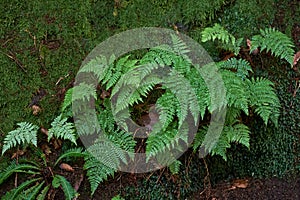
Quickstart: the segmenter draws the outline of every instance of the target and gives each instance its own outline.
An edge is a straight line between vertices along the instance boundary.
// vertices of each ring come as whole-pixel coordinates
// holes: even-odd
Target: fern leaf
[[[44,181],[40,183],[31,187],[32,188],[29,188],[23,192],[24,193],[17,198],[19,199],[27,199],[25,200],[30,199],[35,199],[38,194],[43,186],[45,182],[46,181]]]
[[[0,184],[1,184],[14,173],[18,172],[19,173],[39,174],[40,168],[34,165],[30,164],[16,164],[15,160],[14,162],[13,160],[10,165],[7,168],[3,169],[0,173]]]
[[[50,188],[50,185],[48,185],[45,187],[44,188],[37,197],[36,199],[38,200],[42,200],[46,199],[46,196]]]
[[[80,84],[73,87],[72,96],[72,102],[79,101],[77,100],[86,102],[90,100],[92,96],[94,99],[98,99],[97,98],[96,90],[94,85],[85,83],[83,82],[84,83],[80,83]]]
[[[202,42],[220,40],[223,44],[222,48],[234,52],[235,55],[239,55],[238,54],[240,50],[240,46],[243,40],[242,38],[235,40],[237,39],[220,25],[218,24],[216,24],[212,27],[208,27],[204,29],[201,33]]]
[[[182,165],[182,163],[178,160],[175,161],[170,165],[167,167],[169,168],[171,173],[174,175],[174,174],[178,174],[180,170],[180,165]]]
[[[72,102],[73,88],[72,88],[68,89],[68,90],[65,95],[63,103],[62,102],[61,112],[64,112],[67,108],[71,106],[73,101]]]
[[[105,165],[89,153],[87,153],[85,157],[84,171],[85,170],[87,170],[87,174],[88,178],[91,188],[91,195],[93,195],[97,188],[98,188],[99,184],[105,180],[107,180],[108,176],[113,176],[117,169],[111,168]]]
[[[218,67],[222,69],[232,69],[236,70],[236,75],[244,80],[245,79],[249,76],[249,72],[253,72],[251,67],[248,61],[241,59],[232,58],[230,59],[225,61],[219,62],[217,64]]]
[[[62,187],[65,197],[66,198],[64,199],[71,200],[77,196],[78,196],[77,192],[75,190],[72,186],[69,181],[66,180],[66,178],[60,175],[55,175],[52,182],[52,186],[55,188],[58,188],[60,186]]]
[[[54,137],[66,140],[69,140],[75,144],[77,144],[76,141],[77,137],[75,133],[75,129],[73,123],[71,123],[67,122],[67,118],[62,118],[62,115],[59,115],[59,116],[55,118],[53,122],[51,124],[52,127],[49,129],[48,134],[48,142],[54,135]]]
[[[256,35],[252,37],[251,46],[250,52],[251,51],[252,52],[259,47],[261,48],[261,51],[265,50],[268,52],[270,51],[273,55],[282,59],[284,59],[293,66],[294,52],[293,47],[294,49],[294,45],[291,39],[286,35],[278,31],[273,28],[267,28],[263,30],[261,28],[260,33],[260,35]]]
[[[277,123],[280,111],[280,103],[278,98],[274,90],[272,82],[266,79],[262,78],[258,78],[256,79],[252,78],[251,81],[247,81],[250,93],[250,104],[253,108],[254,106],[254,111],[262,118],[265,124],[267,124],[269,119],[271,119],[276,126],[278,124]]]
[[[38,126],[32,124],[27,122],[22,122],[17,124],[19,127],[16,129],[12,131],[11,131],[5,136],[4,141],[2,152],[2,155],[9,149],[18,145],[25,144],[32,144],[35,146],[37,146],[37,134]]]
[[[82,157],[86,154],[83,153],[83,149],[81,148],[76,148],[72,149],[69,149],[65,152],[59,156],[59,157],[56,161],[54,165],[55,167],[62,159],[66,158],[75,157]]]
[[[33,179],[25,181],[20,185],[16,188],[11,190],[5,194],[6,195],[2,197],[2,200],[9,200],[18,199],[17,196],[21,193],[22,193],[23,190],[34,183],[42,179],[43,178],[36,178],[34,179]]]

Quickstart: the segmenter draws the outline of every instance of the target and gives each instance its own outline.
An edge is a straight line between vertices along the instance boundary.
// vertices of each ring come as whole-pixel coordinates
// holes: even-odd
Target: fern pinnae
[[[11,131],[5,136],[4,141],[2,152],[2,155],[9,149],[18,145],[25,144],[32,144],[35,146],[37,146],[37,132],[39,127],[30,123],[26,122],[22,122],[17,124],[19,127],[16,129],[12,131]]]
[[[52,182],[52,186],[55,188],[58,188],[60,186],[62,187],[65,197],[67,200],[71,200],[77,196],[79,195],[77,193],[70,183],[66,178],[60,175],[55,175],[53,178]]]
[[[59,115],[59,116],[55,118],[53,122],[51,124],[52,127],[49,129],[48,134],[48,142],[54,135],[54,137],[66,140],[70,140],[72,143],[76,144],[77,136],[75,133],[75,128],[73,123],[67,122],[67,118],[62,118],[62,115]]]
[[[72,148],[74,149],[69,149],[65,152],[59,156],[59,157],[56,161],[54,165],[55,167],[62,159],[66,158],[75,157],[84,157],[85,153],[84,155],[83,150],[82,148]]]

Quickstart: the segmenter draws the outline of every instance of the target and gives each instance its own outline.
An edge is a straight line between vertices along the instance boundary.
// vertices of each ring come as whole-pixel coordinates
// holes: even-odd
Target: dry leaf
[[[53,142],[54,149],[56,149],[56,150],[60,148],[61,148],[62,142],[62,141],[58,139],[54,139]]]
[[[14,153],[11,158],[12,159],[16,158],[20,156],[24,155],[25,151],[21,150],[16,150],[18,151]]]
[[[74,170],[69,164],[63,163],[61,165],[60,163],[60,168],[67,171],[72,172],[74,172]]]
[[[237,179],[239,180],[235,180],[233,183],[232,189],[233,188],[247,188],[249,183],[248,184],[248,180],[246,179]]]
[[[103,89],[100,95],[100,98],[103,99],[104,99],[110,96],[110,93],[104,90]]]
[[[40,111],[41,113],[41,108],[40,107],[36,105],[32,105],[32,107],[31,107],[33,111],[33,115],[37,115]]]
[[[300,58],[300,51],[299,51],[294,55],[293,66],[295,66],[296,65]]]
[[[52,153],[50,148],[47,144],[43,144],[41,147],[41,148],[46,155],[48,155]]]
[[[41,132],[45,134],[47,137],[48,135],[48,130],[42,127],[41,130]]]

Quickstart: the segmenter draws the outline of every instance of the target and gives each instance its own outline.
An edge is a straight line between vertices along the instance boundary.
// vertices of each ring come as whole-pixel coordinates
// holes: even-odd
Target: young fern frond
[[[290,38],[285,34],[284,34],[279,31],[275,30],[275,28],[267,28],[263,30],[261,28],[260,33],[260,35],[256,35],[252,37],[251,43],[251,47],[250,51],[252,52],[256,49],[260,47],[260,51],[266,50],[266,53],[270,51],[273,55],[282,59],[284,59],[293,66],[294,52],[293,47],[294,49],[294,45],[291,38]]]
[[[85,158],[84,170],[88,171],[87,172],[87,176],[91,187],[91,195],[93,195],[97,188],[98,188],[99,184],[105,180],[107,180],[108,176],[113,176],[114,174],[117,170],[113,168],[111,168],[106,165],[105,165],[92,155],[91,154],[87,152]]]
[[[59,115],[59,116],[55,118],[53,122],[51,124],[52,127],[49,129],[48,134],[48,140],[49,142],[52,137],[61,138],[59,139],[69,140],[76,145],[77,136],[75,132],[75,128],[73,124],[74,123],[67,122],[67,118],[62,118],[62,115]]]
[[[22,122],[17,124],[19,127],[16,129],[12,131],[11,131],[5,136],[4,141],[2,152],[2,155],[8,150],[18,145],[27,144],[32,144],[35,146],[37,146],[37,132],[39,127],[30,123],[26,122]]]
[[[237,39],[220,25],[219,24],[215,24],[213,27],[209,27],[204,29],[201,33],[202,42],[212,41],[219,40],[222,42],[222,48],[226,50],[232,51],[235,55],[238,55],[240,51],[240,46],[243,40],[243,38],[236,40]]]
[[[65,197],[66,198],[64,199],[71,200],[76,197],[78,196],[78,194],[72,186],[69,181],[66,180],[66,178],[60,175],[55,175],[52,181],[52,185],[54,188],[58,188],[60,186],[62,187]]]

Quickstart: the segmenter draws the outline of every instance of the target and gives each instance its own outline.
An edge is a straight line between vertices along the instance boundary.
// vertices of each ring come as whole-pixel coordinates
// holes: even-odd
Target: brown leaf
[[[72,172],[74,172],[74,170],[69,164],[63,163],[61,165],[60,163],[60,168],[67,171]]]
[[[110,96],[110,93],[104,90],[103,89],[100,95],[100,98],[103,99],[104,99]]]
[[[62,142],[62,141],[58,139],[54,139],[53,142],[54,149],[56,149],[56,150],[60,148],[61,148]]]
[[[41,147],[41,148],[46,155],[48,155],[52,153],[50,148],[47,144],[43,144]]]
[[[24,155],[25,151],[21,150],[16,150],[18,151],[14,153],[11,158],[12,159],[16,158],[20,156]]]
[[[41,113],[41,108],[40,107],[36,105],[32,105],[32,108],[31,106],[33,113],[33,115],[37,115],[40,111]]]
[[[299,51],[294,55],[293,66],[295,66],[296,65],[300,58],[300,51]]]
[[[231,187],[240,188],[247,188],[249,183],[248,184],[248,180],[246,179],[237,179],[239,180],[235,180],[233,183],[233,186]]]
[[[45,128],[41,127],[41,132],[45,134],[47,137],[48,135],[48,130]]]

